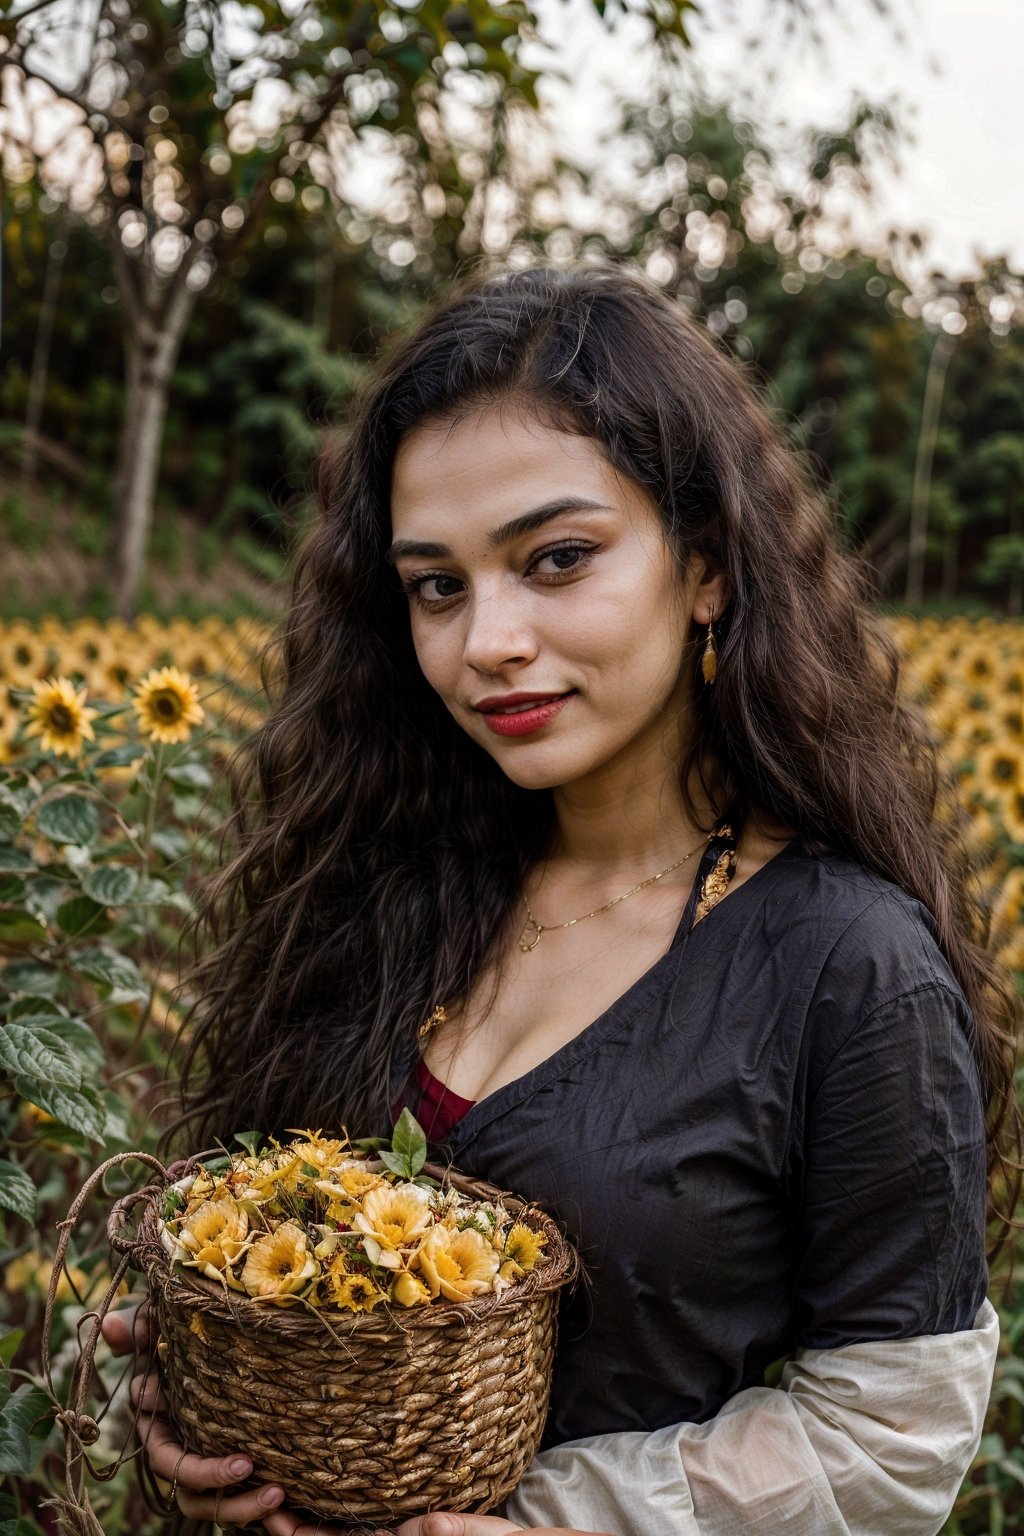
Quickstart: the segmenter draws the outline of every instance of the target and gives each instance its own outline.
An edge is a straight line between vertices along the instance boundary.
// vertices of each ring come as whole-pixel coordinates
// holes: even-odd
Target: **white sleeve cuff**
[[[934,1536],[944,1523],[978,1446],[991,1387],[999,1336],[998,1315],[986,1300],[972,1329],[953,1334],[860,1343],[833,1350],[801,1350],[785,1368],[780,1389],[752,1388],[738,1394],[709,1422],[597,1436],[564,1444],[537,1455],[506,1504],[507,1518],[525,1527],[554,1526],[624,1536],[788,1536]]]

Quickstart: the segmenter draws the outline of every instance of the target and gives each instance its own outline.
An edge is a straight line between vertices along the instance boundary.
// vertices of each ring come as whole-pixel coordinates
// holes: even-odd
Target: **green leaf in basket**
[[[240,1143],[250,1155],[257,1156],[259,1148],[264,1138],[261,1132],[254,1130],[249,1130],[235,1133],[232,1140]]]
[[[379,1158],[386,1168],[397,1177],[404,1179],[409,1179],[413,1177],[407,1160],[390,1151],[382,1150],[379,1154]]]
[[[390,1145],[389,1139],[380,1137],[369,1137],[352,1141],[353,1146],[364,1151],[375,1151]]]
[[[402,1111],[394,1127],[391,1142],[392,1152],[402,1159],[408,1170],[408,1177],[413,1178],[421,1169],[426,1160],[427,1146],[425,1134],[407,1106]]]
[[[186,1197],[183,1191],[175,1189],[167,1189],[164,1194],[161,1210],[161,1217],[165,1222],[172,1217],[184,1206]]]

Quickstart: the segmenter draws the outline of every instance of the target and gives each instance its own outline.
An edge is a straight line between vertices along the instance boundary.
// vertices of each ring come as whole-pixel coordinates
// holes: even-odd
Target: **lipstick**
[[[481,711],[482,717],[488,728],[496,734],[509,737],[523,736],[533,733],[549,723],[572,697],[571,692],[533,707],[513,712]]]

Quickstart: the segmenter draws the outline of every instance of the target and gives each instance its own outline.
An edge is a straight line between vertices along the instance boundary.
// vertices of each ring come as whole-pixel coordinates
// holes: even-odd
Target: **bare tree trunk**
[[[66,213],[57,224],[56,237],[50,244],[33,353],[26,408],[24,446],[22,461],[22,480],[26,488],[35,482],[38,464],[37,446],[41,427],[53,334],[63,266],[67,251],[66,237],[67,220]]]
[[[919,433],[912,495],[905,596],[906,604],[919,604],[923,597],[932,465],[946,371],[955,347],[953,337],[940,331],[932,348],[926,380],[921,425]]]
[[[188,265],[184,263],[167,286],[159,289],[153,281],[147,282],[139,302],[126,304],[124,340],[126,368],[124,414],[122,423],[115,494],[115,514],[110,553],[113,594],[116,613],[125,620],[133,619],[143,576],[154,505],[169,392],[184,336],[197,298],[186,282]]]

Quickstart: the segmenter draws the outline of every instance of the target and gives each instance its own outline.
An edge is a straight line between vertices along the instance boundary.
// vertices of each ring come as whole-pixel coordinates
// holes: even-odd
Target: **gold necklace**
[[[651,885],[682,865],[710,841],[713,833],[693,849],[658,874],[647,878],[622,895],[587,913],[566,922],[550,925],[542,925],[537,923],[524,890],[523,897],[527,909],[528,919],[522,930],[518,940],[519,947],[523,953],[531,952],[537,945],[543,932],[574,926],[579,922],[608,910],[612,907]],[[528,941],[526,936],[532,931],[533,936]]]

